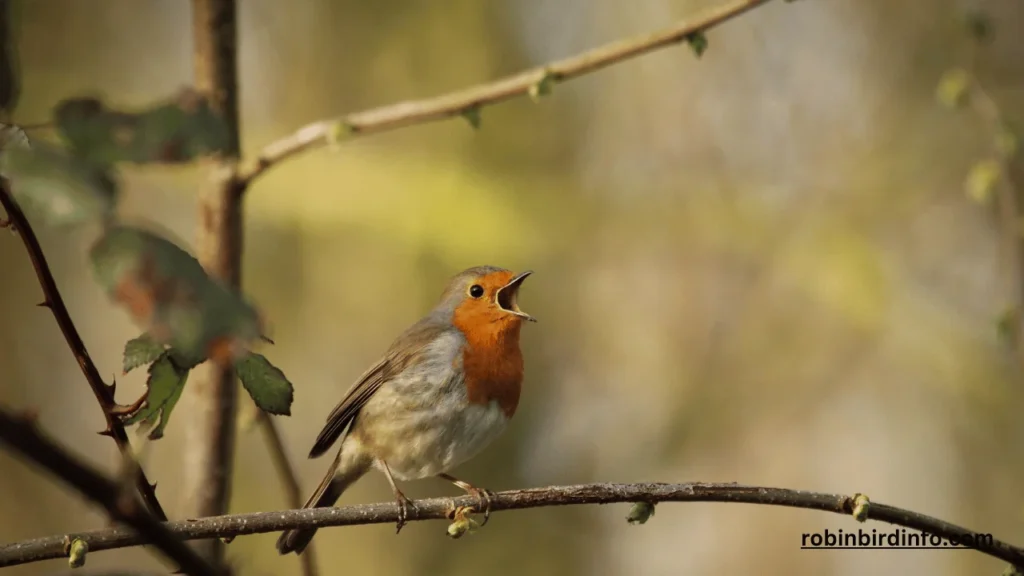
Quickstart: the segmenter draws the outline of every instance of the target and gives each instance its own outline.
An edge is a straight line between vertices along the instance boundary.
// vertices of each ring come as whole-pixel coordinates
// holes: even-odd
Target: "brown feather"
[[[429,315],[412,326],[396,339],[382,359],[375,364],[360,377],[330,414],[324,427],[318,436],[309,454],[309,458],[316,458],[324,454],[341,436],[348,425],[354,421],[359,411],[380,387],[385,382],[395,374],[401,373],[407,366],[414,362],[416,358],[444,327]]]

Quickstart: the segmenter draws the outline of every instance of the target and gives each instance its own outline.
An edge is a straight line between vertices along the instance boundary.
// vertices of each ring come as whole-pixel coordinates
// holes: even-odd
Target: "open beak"
[[[496,296],[496,303],[500,309],[529,321],[536,322],[536,319],[522,311],[518,306],[517,302],[519,289],[522,283],[528,276],[532,274],[532,271],[524,271],[513,278],[504,286],[497,291]]]

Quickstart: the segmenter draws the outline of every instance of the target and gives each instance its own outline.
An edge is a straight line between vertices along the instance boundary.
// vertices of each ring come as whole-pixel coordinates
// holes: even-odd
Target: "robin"
[[[517,409],[523,374],[523,359],[518,342],[523,321],[536,321],[517,306],[518,290],[531,271],[516,274],[498,267],[480,266],[467,269],[451,279],[434,309],[397,338],[383,357],[360,377],[329,415],[308,456],[319,458],[341,438],[339,451],[323,480],[303,508],[332,507],[344,491],[373,467],[384,473],[401,509],[396,530],[400,531],[408,516],[407,506],[411,503],[395,482],[437,476],[478,498],[486,524],[490,506],[489,492],[449,475],[447,471],[475,456],[501,433]],[[302,552],[316,533],[316,528],[285,531],[277,541],[278,553]]]

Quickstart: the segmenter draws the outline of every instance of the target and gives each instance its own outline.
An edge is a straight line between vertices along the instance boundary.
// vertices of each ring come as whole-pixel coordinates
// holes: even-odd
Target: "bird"
[[[450,279],[435,307],[396,338],[381,359],[359,376],[327,418],[310,451],[309,458],[319,458],[340,440],[340,446],[326,475],[304,505],[305,509],[333,506],[343,492],[372,469],[382,472],[388,481],[400,510],[396,531],[400,531],[407,519],[410,502],[395,482],[437,477],[448,481],[478,499],[477,511],[484,508],[484,524],[489,517],[491,492],[449,475],[449,470],[473,458],[502,433],[519,406],[524,369],[519,337],[523,323],[537,321],[518,307],[519,288],[532,271],[518,273],[488,265],[468,268]],[[315,527],[284,531],[276,542],[279,554],[302,553],[316,533]]]

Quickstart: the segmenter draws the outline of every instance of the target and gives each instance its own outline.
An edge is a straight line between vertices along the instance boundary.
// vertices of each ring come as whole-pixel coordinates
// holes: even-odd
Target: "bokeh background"
[[[991,128],[974,114],[943,109],[933,96],[941,74],[965,59],[964,10],[985,9],[995,22],[996,39],[977,57],[977,74],[1007,116],[1018,115],[1024,100],[1024,4],[1014,0],[810,0],[771,3],[708,33],[710,50],[698,61],[684,44],[563,85],[539,104],[524,99],[484,110],[482,131],[457,120],[360,139],[287,162],[259,182],[248,195],[244,287],[268,318],[276,345],[264,351],[296,384],[293,417],[277,419],[306,491],[316,485],[328,461],[303,458],[331,405],[402,329],[428,310],[450,274],[483,263],[537,271],[523,289],[522,306],[541,320],[523,331],[528,374],[523,404],[507,434],[456,474],[492,489],[600,481],[727,481],[851,494],[855,491],[1024,544],[1024,434],[1019,364],[997,333],[996,318],[1020,295],[1018,262],[1001,235],[996,211],[965,196],[964,176],[990,148]],[[241,1],[240,47],[244,146],[249,152],[309,121],[478,83],[668,23],[715,4],[712,0],[329,1]],[[807,511],[729,504],[667,504],[642,528],[626,525],[627,505],[532,510],[499,514],[474,537],[450,542],[443,522],[414,522],[397,538],[389,525],[322,530],[315,541],[322,573],[642,575],[750,573],[823,574],[998,574],[1003,563],[969,551],[800,551],[801,533],[858,526],[849,518]],[[129,108],[163,98],[191,80],[190,12],[188,2],[24,0],[12,2],[22,82],[16,121],[37,122],[62,98],[96,93]],[[118,459],[93,398],[48,311],[34,307],[41,294],[18,238],[0,233],[0,402],[39,409],[44,429],[98,466],[114,471]],[[119,374],[121,346],[138,332],[91,280],[84,253],[96,232],[38,230],[72,314],[102,373]],[[0,452],[0,542],[103,526],[104,515],[33,469]],[[191,168],[127,169],[124,217],[157,222],[189,244],[195,233],[195,197],[204,172]],[[259,432],[239,436],[232,511],[278,510],[286,506]],[[148,446],[144,464],[171,516],[180,505],[184,400],[163,439]],[[227,550],[242,575],[299,574],[295,557],[278,557],[271,534],[238,538]],[[89,555],[87,568],[162,566],[148,552],[136,549]],[[345,504],[391,499],[384,477],[371,474],[342,498]],[[440,480],[406,484],[412,498],[459,493]],[[118,378],[119,400],[142,392],[142,374]],[[56,561],[7,569],[11,576],[49,573],[65,565]]]

